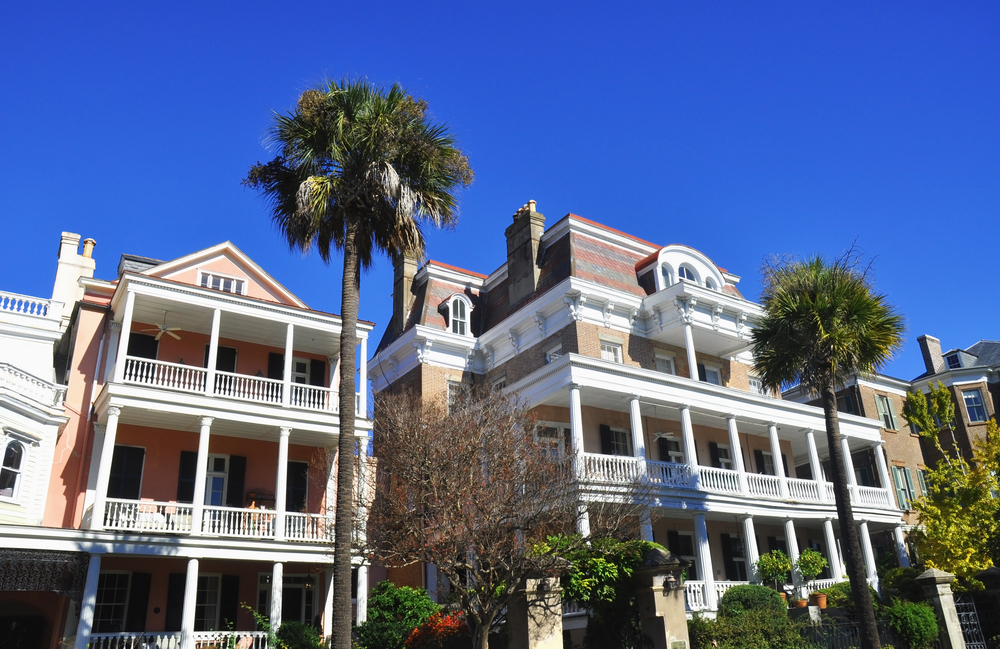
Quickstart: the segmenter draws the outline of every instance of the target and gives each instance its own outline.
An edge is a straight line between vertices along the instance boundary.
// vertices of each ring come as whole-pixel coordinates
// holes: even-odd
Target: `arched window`
[[[678,274],[681,279],[685,279],[697,283],[698,281],[697,277],[694,271],[690,267],[686,265],[680,266]]]
[[[717,290],[717,287],[714,281],[710,278],[706,278],[705,282],[705,286],[710,289],[715,290]]]
[[[7,444],[4,455],[2,466],[0,469],[0,497],[16,499],[21,471],[21,466],[24,453],[24,448],[18,441],[12,441]]]
[[[459,296],[455,296],[451,298],[449,308],[449,330],[453,333],[460,335],[470,335],[469,318],[469,313],[470,309],[465,299]]]
[[[662,288],[666,288],[670,286],[674,283],[673,272],[670,266],[664,263],[661,267]]]

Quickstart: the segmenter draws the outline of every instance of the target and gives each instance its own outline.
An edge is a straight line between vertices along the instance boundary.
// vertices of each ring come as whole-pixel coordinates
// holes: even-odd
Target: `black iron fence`
[[[802,637],[809,647],[816,649],[853,649],[861,646],[860,633],[860,626],[857,622],[849,621],[839,621],[835,622],[827,620],[821,624],[804,626],[801,631]],[[878,628],[880,643],[884,646],[900,647],[904,646],[894,631],[879,620]]]

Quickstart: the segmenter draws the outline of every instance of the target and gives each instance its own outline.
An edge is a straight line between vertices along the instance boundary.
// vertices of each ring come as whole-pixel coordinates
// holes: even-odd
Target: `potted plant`
[[[804,599],[799,598],[791,600],[792,606],[796,608],[804,608],[808,605],[808,601]]]
[[[795,564],[795,567],[806,583],[813,580],[829,565],[827,559],[819,552],[811,548],[805,548],[800,554]],[[826,599],[825,594],[815,592],[810,594],[813,604],[822,608],[826,608]],[[822,595],[823,602],[820,604],[818,595]]]
[[[765,554],[761,555],[756,564],[757,573],[762,582],[772,584],[774,589],[780,593],[783,601],[787,595],[779,588],[779,580],[782,584],[786,581],[788,572],[792,569],[792,563],[788,556],[780,550],[773,550]]]
[[[810,603],[815,606],[821,609],[827,609],[827,594],[823,592],[819,591],[814,592],[810,593]]]

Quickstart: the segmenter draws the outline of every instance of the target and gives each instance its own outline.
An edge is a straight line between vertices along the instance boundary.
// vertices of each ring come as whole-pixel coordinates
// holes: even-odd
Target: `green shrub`
[[[782,550],[773,550],[760,556],[756,563],[756,567],[758,574],[763,582],[773,584],[775,589],[777,590],[779,582],[783,584],[786,582],[788,573],[792,570],[792,564],[790,559]]]
[[[885,621],[889,627],[893,629],[904,643],[907,649],[931,649],[938,636],[938,626],[935,613],[931,607],[924,603],[898,602],[886,609],[883,614]]]
[[[795,566],[806,581],[810,581],[816,578],[829,564],[826,558],[819,552],[811,548],[805,548],[801,552],[795,564]]]
[[[803,644],[798,625],[783,612],[779,615],[770,609],[744,610],[737,618],[718,617],[715,621],[695,616],[688,623],[688,630],[692,649],[801,649]]]
[[[827,606],[830,608],[839,608],[844,610],[853,616],[855,609],[855,604],[849,581],[844,581],[817,592],[827,593]],[[876,591],[870,585],[868,586],[876,615],[878,615],[881,608],[881,603]]]
[[[764,586],[750,584],[735,586],[729,589],[721,598],[719,604],[719,615],[723,617],[736,617],[747,611],[760,610],[770,611],[781,616],[787,616],[787,610],[778,592]]]
[[[321,638],[315,628],[308,624],[292,621],[282,623],[276,635],[280,647],[282,645],[290,649],[322,649],[323,645]]]
[[[923,589],[915,580],[924,571],[918,568],[894,568],[887,571],[881,582],[883,595],[886,601],[897,599],[912,602],[920,602],[925,601]]]
[[[358,645],[363,649],[402,649],[406,639],[413,630],[421,625],[432,615],[440,611],[441,607],[432,601],[425,590],[406,587],[398,587],[387,580],[376,585],[369,595],[367,620],[357,628]]]

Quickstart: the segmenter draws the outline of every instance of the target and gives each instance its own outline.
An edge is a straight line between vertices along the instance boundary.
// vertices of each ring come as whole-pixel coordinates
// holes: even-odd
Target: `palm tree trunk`
[[[822,399],[830,457],[836,505],[841,532],[842,546],[844,550],[844,558],[858,617],[862,649],[881,649],[873,606],[867,582],[858,533],[854,521],[842,448],[837,409],[835,388],[832,380],[822,387]]]
[[[331,649],[351,649],[352,617],[351,586],[351,549],[355,516],[354,499],[354,474],[356,445],[355,434],[355,368],[357,339],[356,330],[359,306],[359,259],[357,253],[356,239],[358,227],[357,217],[348,216],[346,220],[342,293],[340,353],[339,408],[340,431],[338,443],[336,514],[335,522],[333,620]]]

